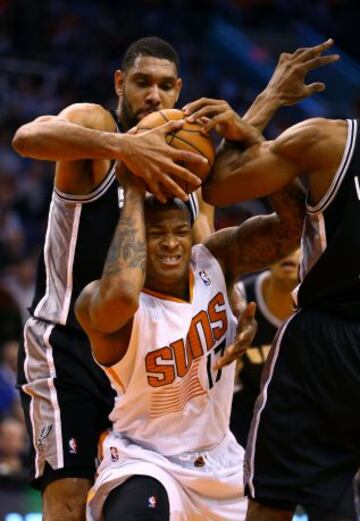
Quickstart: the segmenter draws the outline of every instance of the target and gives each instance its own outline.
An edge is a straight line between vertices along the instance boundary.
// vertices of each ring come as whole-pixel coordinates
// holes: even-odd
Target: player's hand
[[[215,362],[214,370],[218,370],[230,364],[235,361],[239,360],[250,346],[256,333],[257,327],[257,323],[255,319],[256,303],[251,301],[246,307],[242,314],[238,324],[235,342],[226,349],[224,355]]]
[[[125,154],[122,159],[130,171],[143,179],[149,189],[161,202],[166,202],[168,194],[186,201],[188,197],[185,191],[179,186],[174,178],[184,181],[196,188],[201,184],[201,180],[194,174],[178,163],[202,163],[207,161],[204,157],[199,154],[176,149],[168,145],[165,140],[166,135],[182,127],[184,120],[179,120],[175,121],[171,121],[159,127],[135,135],[131,134],[122,135],[127,138]]]
[[[146,186],[142,178],[135,175],[128,169],[124,163],[118,160],[115,165],[115,173],[118,181],[121,187],[123,187],[125,191],[127,190],[131,190],[138,193],[144,198],[146,191]]]
[[[293,53],[287,53],[285,52],[280,55],[278,63],[268,85],[265,90],[271,93],[271,95],[278,99],[280,105],[292,105],[313,94],[325,90],[325,84],[321,82],[317,82],[305,85],[305,76],[312,70],[325,65],[333,63],[339,60],[340,56],[336,54],[323,55],[323,53],[330,49],[334,41],[330,39],[320,44],[312,47],[298,49]]]
[[[254,144],[263,140],[260,132],[255,128],[245,122],[231,107],[226,101],[206,98],[202,98],[193,102],[187,104],[183,109],[186,119],[190,122],[197,122],[203,125],[202,130],[205,134],[214,129],[227,141],[245,141],[249,144]]]

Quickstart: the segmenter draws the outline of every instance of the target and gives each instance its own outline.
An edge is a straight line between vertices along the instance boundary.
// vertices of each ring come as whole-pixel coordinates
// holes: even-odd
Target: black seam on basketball
[[[182,142],[186,144],[195,150],[201,155],[206,158],[209,162],[209,163],[212,168],[213,163],[209,161],[209,159],[204,153],[191,143],[181,138],[177,135],[176,134],[172,140],[177,139]]]
[[[159,112],[159,113],[165,121],[166,122],[170,121],[169,120],[164,114],[161,110],[157,112]]]

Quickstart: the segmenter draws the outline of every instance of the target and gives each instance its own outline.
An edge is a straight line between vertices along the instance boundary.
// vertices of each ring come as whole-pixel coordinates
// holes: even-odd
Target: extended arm
[[[149,131],[139,134],[123,134],[115,132],[115,124],[109,112],[99,105],[87,104],[74,104],[63,111],[57,116],[43,116],[19,128],[13,139],[13,148],[22,155],[36,159],[58,161],[57,173],[68,175],[78,171],[79,162],[86,160],[122,160],[131,171],[136,175],[143,178],[153,193],[161,200],[165,200],[162,194],[161,185],[165,187],[174,195],[184,199],[186,195],[170,176],[174,176],[189,182],[194,186],[201,184],[197,177],[177,162],[202,162],[206,160],[199,155],[189,152],[178,150],[168,145],[165,140],[166,134],[182,126],[182,121],[174,121]],[[84,175],[83,163],[80,163],[80,173]],[[92,170],[90,175],[95,174]]]
[[[112,361],[121,359],[120,355],[127,346],[127,342],[121,341],[114,348],[106,340],[111,340],[111,335],[116,334],[119,340],[121,340],[121,330],[127,327],[138,307],[139,296],[144,284],[146,267],[146,248],[144,214],[144,187],[134,184],[127,185],[123,184],[125,191],[124,205],[109,249],[101,279],[90,284],[82,291],[76,302],[76,314],[79,321],[91,340],[95,356],[100,363],[107,364]]]
[[[305,193],[297,181],[288,186],[280,192],[273,195],[271,201],[276,213],[264,216],[256,216],[245,221],[242,225],[221,230],[212,235],[205,243],[208,248],[218,260],[222,267],[229,288],[242,275],[263,269],[278,261],[290,253],[299,246],[303,223],[305,200]]]
[[[248,147],[262,140],[261,134],[275,113],[283,106],[292,105],[315,93],[325,89],[325,85],[319,81],[309,85],[305,84],[305,77],[308,72],[321,66],[333,63],[339,59],[339,54],[323,55],[334,43],[331,39],[323,43],[309,48],[301,48],[292,53],[282,53],[266,88],[259,94],[243,117],[243,120],[254,128],[252,133],[247,132],[245,140]],[[209,132],[215,128],[228,142],[239,141],[244,142],[241,119],[226,101],[202,98],[186,105],[183,109],[190,121],[195,121],[204,118],[211,118],[204,125],[204,131]]]
[[[309,48],[299,48],[293,53],[289,53],[285,52],[280,55],[278,63],[268,84],[263,91],[259,94],[243,117],[245,121],[255,127],[262,133],[274,115],[281,107],[295,104],[317,92],[325,91],[325,84],[321,82],[315,82],[309,85],[305,84],[305,76],[309,71],[325,65],[333,63],[339,59],[339,55],[335,54],[331,55],[321,55],[333,46],[333,40],[330,39],[320,44]]]
[[[347,136],[347,123],[342,120],[328,120],[320,118],[314,118],[300,123],[289,128],[275,140],[252,146],[243,152],[237,151],[228,155],[221,165],[215,165],[212,176],[203,187],[203,195],[206,202],[218,206],[224,206],[245,200],[270,194],[284,187],[293,179],[298,176],[308,176],[309,182],[309,193],[313,204],[317,204],[328,188],[339,165],[344,152]]]

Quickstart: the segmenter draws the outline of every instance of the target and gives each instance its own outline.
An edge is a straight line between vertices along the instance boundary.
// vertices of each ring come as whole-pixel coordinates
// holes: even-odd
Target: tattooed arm
[[[139,296],[144,284],[146,271],[146,246],[144,216],[144,195],[145,191],[143,183],[130,174],[126,174],[127,183],[122,177],[122,182],[125,192],[124,205],[108,252],[101,279],[93,282],[84,288],[77,300],[75,307],[76,315],[81,325],[90,338],[95,358],[103,365],[111,365],[121,359],[126,351],[131,332],[132,319],[138,307]]]
[[[280,260],[289,254],[299,246],[303,223],[305,202],[305,194],[297,179],[279,192],[275,193],[270,199],[275,212],[269,215],[255,216],[245,221],[242,225],[221,230],[214,234],[204,243],[217,259],[222,267],[229,289],[239,277],[247,273],[263,269]]]

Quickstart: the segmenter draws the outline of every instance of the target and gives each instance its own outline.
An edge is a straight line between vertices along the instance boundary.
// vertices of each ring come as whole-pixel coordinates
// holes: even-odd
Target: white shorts
[[[180,455],[167,457],[133,443],[116,432],[112,432],[103,443],[103,459],[94,485],[88,494],[87,511],[87,521],[100,521],[104,503],[111,490],[122,484],[125,480],[135,475],[151,476],[159,481],[167,491],[170,508],[170,521],[244,521],[246,516],[247,501],[243,494],[243,465],[244,451],[230,432],[217,447],[207,451],[184,453]]]

